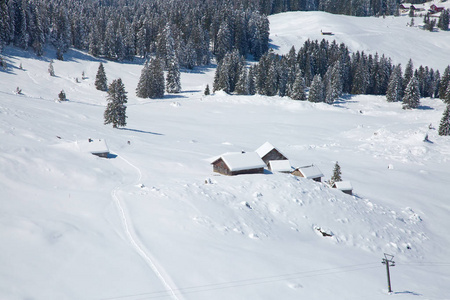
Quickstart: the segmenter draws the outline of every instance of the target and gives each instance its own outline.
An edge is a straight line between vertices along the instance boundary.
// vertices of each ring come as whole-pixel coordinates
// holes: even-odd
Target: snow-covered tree
[[[308,97],[308,101],[313,102],[324,102],[324,88],[322,80],[322,77],[318,74],[314,76],[314,77],[310,88]]]
[[[53,61],[52,61],[49,63],[48,70],[50,76],[55,76],[55,73],[53,65]]]
[[[113,123],[113,128],[122,127],[126,126],[126,113],[127,93],[121,79],[120,78],[113,81],[109,86],[107,93],[108,94],[107,99],[108,103],[104,113],[104,125]]]
[[[302,75],[301,71],[298,71],[293,85],[289,94],[290,98],[294,100],[306,100],[306,95],[305,90],[306,88],[305,81]]]
[[[163,68],[163,62],[157,58],[153,58],[147,63],[143,67],[136,91],[136,96],[143,98],[149,98],[153,99],[158,98],[162,98],[164,95],[165,84]]]
[[[446,92],[450,82],[450,66],[447,66],[444,71],[440,79],[439,90],[439,98],[443,100],[446,98]]]
[[[390,76],[386,94],[387,101],[390,102],[397,102],[402,100],[402,77],[401,66],[397,65],[394,69]]]
[[[439,131],[438,130],[439,135],[444,136],[450,136],[450,105],[447,105],[447,106],[443,114],[443,116],[440,122]]]
[[[342,181],[341,174],[341,169],[340,165],[336,162],[333,170],[333,174],[330,180],[330,184],[332,185],[336,182]]]
[[[249,94],[248,89],[249,91],[249,85],[247,69],[246,68],[242,68],[242,70],[239,76],[237,83],[236,82],[235,92],[240,95],[247,95]]]
[[[442,30],[449,30],[450,14],[450,10],[448,9],[446,9],[441,12],[438,23],[438,27]]]
[[[420,103],[420,94],[418,81],[416,77],[414,77],[416,76],[412,77],[405,90],[403,98],[403,106],[402,104],[403,109],[410,109],[419,107]]]
[[[96,76],[95,83],[96,89],[102,91],[107,91],[108,86],[107,85],[107,79],[104,67],[102,63],[100,63],[98,69]]]
[[[413,64],[412,59],[410,59],[407,64],[405,68],[402,84],[403,92],[406,88],[406,87],[414,75],[414,68]]]
[[[205,89],[204,92],[205,97],[206,96],[210,95],[210,89],[208,84],[207,84]]]
[[[168,67],[166,79],[166,92],[169,93],[178,93],[181,91],[180,72],[179,64],[178,63],[178,59],[174,56],[173,55],[168,63]]]

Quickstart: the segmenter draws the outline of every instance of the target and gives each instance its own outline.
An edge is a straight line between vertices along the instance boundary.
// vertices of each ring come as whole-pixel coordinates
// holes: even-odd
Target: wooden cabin
[[[266,142],[255,151],[264,162],[267,166],[268,167],[269,167],[269,163],[270,161],[281,160],[288,160],[288,158],[284,155],[276,148],[271,144],[268,142]]]
[[[307,166],[296,168],[292,173],[293,175],[306,178],[307,179],[311,179],[317,182],[321,182],[321,178],[324,176],[320,169],[317,166],[313,165],[309,165],[311,166]]]
[[[90,153],[97,156],[102,157],[107,159],[110,154],[109,149],[105,140],[101,139],[91,139],[91,138],[84,140],[80,141],[76,141],[80,149],[80,151]]]
[[[269,161],[269,169],[271,172],[290,173],[292,172],[292,168],[289,160],[271,160],[273,161]]]
[[[253,174],[264,173],[265,164],[256,152],[248,152],[246,153],[230,153],[224,154],[217,158],[211,163],[213,166],[213,171],[221,174],[233,176],[233,175],[248,174]]]
[[[341,181],[333,183],[332,188],[334,188],[338,189],[347,194],[352,195],[353,188],[350,181]]]

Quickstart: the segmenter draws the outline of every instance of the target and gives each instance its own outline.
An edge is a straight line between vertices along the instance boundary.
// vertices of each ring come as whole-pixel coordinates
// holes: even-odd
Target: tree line
[[[449,67],[445,68],[442,78],[439,71],[426,66],[415,69],[410,59],[403,72],[401,65],[394,65],[390,58],[358,51],[351,53],[346,45],[324,40],[320,41],[308,41],[297,51],[293,46],[287,55],[279,55],[269,52],[262,56],[260,60],[247,68],[244,58],[236,51],[228,52],[217,65],[213,86],[213,90],[223,90],[229,93],[249,95],[254,94],[288,96],[294,99],[331,103],[344,93],[357,94],[386,95],[388,101],[392,102],[403,101],[405,95],[412,97],[414,103],[407,104],[405,108],[413,108],[418,106],[418,97],[437,97],[444,99],[450,96],[449,83]],[[307,100],[305,90],[309,86],[309,95]]]
[[[132,60],[136,55],[143,57],[156,56],[164,59],[167,54],[167,25],[170,29],[173,47],[181,67],[191,68],[196,66],[209,64],[214,54],[220,58],[231,49],[238,49],[241,55],[252,55],[257,59],[268,50],[269,26],[267,16],[250,7],[236,6],[237,1],[205,0],[207,1],[181,0],[168,1],[162,0],[145,1],[141,0],[104,0],[100,1],[82,0],[0,0],[0,49],[6,45],[12,45],[25,49],[31,49],[39,56],[43,55],[44,46],[49,43],[57,49],[57,59],[63,59],[64,53],[70,47],[88,51],[92,55],[113,60]]]

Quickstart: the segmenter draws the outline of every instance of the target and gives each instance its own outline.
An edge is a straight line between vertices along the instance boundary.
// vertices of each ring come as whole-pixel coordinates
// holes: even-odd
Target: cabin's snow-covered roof
[[[270,143],[268,142],[266,142],[255,151],[261,158],[265,156],[267,154],[272,150],[275,149],[284,156],[286,157],[285,155],[274,146]]]
[[[108,153],[109,149],[106,143],[106,140],[102,139],[84,139],[86,140],[81,140],[77,141],[77,143],[80,149],[80,151],[94,154],[101,153]]]
[[[271,160],[273,161],[269,161],[269,166],[271,171],[274,172],[291,172],[292,170],[292,168],[289,160]]]
[[[337,189],[344,191],[353,190],[353,188],[350,181],[338,181],[340,182],[335,182],[334,185]]]
[[[309,179],[322,177],[324,176],[320,169],[316,166],[314,165],[310,165],[312,166],[307,166],[298,168],[298,169],[305,178]]]
[[[231,171],[239,171],[249,169],[263,168],[267,166],[265,164],[256,152],[247,152],[245,153],[227,153],[220,156],[220,157],[227,165]],[[218,160],[217,158],[213,163]]]

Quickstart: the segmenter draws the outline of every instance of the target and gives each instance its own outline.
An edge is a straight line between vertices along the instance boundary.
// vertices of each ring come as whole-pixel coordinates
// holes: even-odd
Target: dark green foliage
[[[107,79],[104,67],[102,63],[100,63],[96,76],[95,82],[95,86],[97,90],[103,91],[107,91],[108,88],[107,83]]]
[[[205,90],[204,89],[204,94],[205,96],[210,95],[210,89],[208,84],[207,83]]]
[[[236,85],[244,67],[245,63],[244,59],[236,49],[235,51],[226,53],[223,59],[219,63],[216,69],[214,81],[213,86],[214,91],[222,90],[228,93],[234,92],[236,88]]]
[[[439,135],[444,136],[450,136],[450,105],[447,105],[447,106],[443,114],[443,116],[440,122],[439,131],[438,130]]]
[[[104,125],[113,123],[113,128],[122,127],[126,126],[126,113],[127,93],[121,79],[120,78],[113,81],[110,85],[107,92],[108,95],[107,98],[108,103],[104,113]]]
[[[447,94],[447,89],[450,84],[450,66],[447,66],[444,71],[443,75],[441,76],[440,81],[438,92],[439,94],[439,98],[445,101]]]

